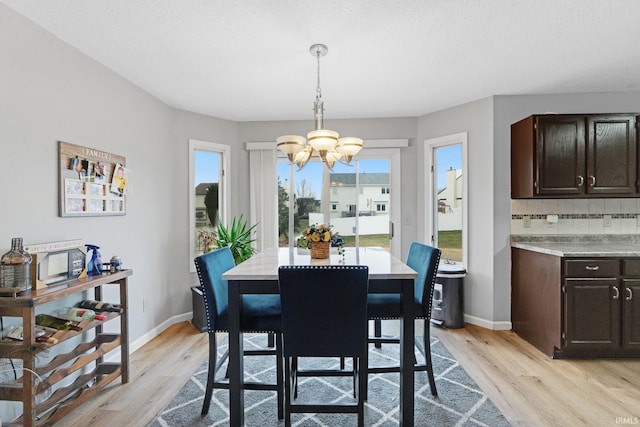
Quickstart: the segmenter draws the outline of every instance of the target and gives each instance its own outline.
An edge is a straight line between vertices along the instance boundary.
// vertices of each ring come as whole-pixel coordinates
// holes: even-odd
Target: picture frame
[[[74,217],[126,215],[126,187],[123,180],[117,176],[120,170],[123,179],[127,178],[126,158],[123,156],[58,140],[59,164],[59,217]]]

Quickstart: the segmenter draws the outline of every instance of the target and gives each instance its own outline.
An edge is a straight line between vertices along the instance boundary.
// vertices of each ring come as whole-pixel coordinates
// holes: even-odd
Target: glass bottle
[[[27,290],[31,289],[31,265],[32,258],[28,253],[23,250],[23,238],[12,238],[12,248],[0,258],[0,287],[5,288],[20,288],[20,290]]]
[[[59,330],[66,330],[82,331],[82,328],[74,324],[70,321],[45,314],[39,314],[35,316],[35,320],[36,324],[42,326],[51,328]]]

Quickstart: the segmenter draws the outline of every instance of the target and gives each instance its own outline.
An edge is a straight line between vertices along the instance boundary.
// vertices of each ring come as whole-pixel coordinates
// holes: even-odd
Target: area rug
[[[415,376],[415,426],[481,426],[498,427],[511,425],[437,338],[432,337],[432,354],[438,397],[431,396],[426,372],[418,372]],[[206,382],[207,366],[206,361],[194,374],[173,400],[149,426],[154,427],[195,427],[228,426],[228,390],[215,389],[208,415],[204,417],[200,416]],[[399,417],[399,374],[369,374],[369,389],[365,412],[365,426],[380,427],[398,426]],[[245,422],[248,427],[284,426],[284,422],[277,419],[276,392],[246,390],[245,395]],[[351,378],[299,378],[299,400],[317,396],[337,402],[353,400]],[[351,414],[292,414],[292,426],[308,427],[349,426],[356,425],[356,416]],[[272,356],[245,357],[245,373],[247,379],[274,382],[275,368]],[[380,350],[370,346],[370,366],[387,366],[398,363],[398,346],[386,344]],[[301,368],[338,367],[339,360],[301,359]],[[266,342],[266,334],[245,335],[245,349],[263,347]],[[226,342],[222,343],[218,351],[225,351]],[[418,351],[415,356],[421,359]]]

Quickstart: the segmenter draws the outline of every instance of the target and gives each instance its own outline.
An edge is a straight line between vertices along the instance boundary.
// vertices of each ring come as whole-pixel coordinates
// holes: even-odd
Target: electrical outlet
[[[528,215],[524,215],[523,218],[523,228],[530,228],[531,226],[531,217]]]
[[[149,307],[149,303],[148,299],[143,299],[143,304],[142,311],[145,312],[147,311]]]
[[[604,214],[606,215],[603,215],[603,226],[606,227],[611,227],[612,225],[612,215],[608,214]]]

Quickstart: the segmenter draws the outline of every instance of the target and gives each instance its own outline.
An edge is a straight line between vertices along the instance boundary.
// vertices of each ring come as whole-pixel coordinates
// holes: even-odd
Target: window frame
[[[226,221],[229,216],[229,202],[228,197],[229,191],[227,187],[230,162],[230,146],[213,142],[194,139],[189,139],[189,188],[188,192],[189,198],[188,212],[189,230],[189,272],[195,272],[195,266],[193,261],[195,257],[195,247],[196,239],[195,232],[196,228],[195,219],[196,208],[195,181],[195,151],[201,151],[215,153],[220,155],[220,170],[219,193],[220,206],[219,209],[219,216],[222,221]]]
[[[433,149],[456,144],[461,144],[462,167],[463,179],[462,191],[463,199],[462,222],[462,264],[467,267],[469,260],[468,235],[469,237],[468,220],[469,197],[468,190],[468,132],[459,133],[436,138],[428,139],[424,141],[424,162],[425,166],[424,181],[427,196],[425,202],[425,221],[427,225],[425,228],[424,241],[433,244],[434,240],[435,226],[434,216],[438,213],[438,204],[434,202],[437,196],[436,181],[434,177],[434,168]]]

